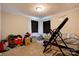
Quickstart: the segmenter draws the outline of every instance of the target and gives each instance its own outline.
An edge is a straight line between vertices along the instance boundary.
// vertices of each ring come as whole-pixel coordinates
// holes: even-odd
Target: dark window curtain
[[[38,32],[38,21],[36,21],[32,20],[31,23],[32,33],[37,32]]]
[[[50,32],[49,28],[50,30],[50,21],[47,21],[43,22],[43,33],[49,33]]]

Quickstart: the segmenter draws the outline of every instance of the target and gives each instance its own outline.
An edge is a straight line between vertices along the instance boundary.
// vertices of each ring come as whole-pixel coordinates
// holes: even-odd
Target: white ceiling
[[[8,3],[10,4],[2,4],[2,11],[9,12],[16,13],[26,16],[26,15],[38,17],[43,17],[52,15],[62,12],[74,9],[74,8],[78,8],[79,6],[79,4],[77,3],[41,3],[43,4],[37,3],[15,3],[17,4],[13,3]],[[39,7],[40,6],[44,9],[40,12],[37,12],[36,9],[36,7]]]

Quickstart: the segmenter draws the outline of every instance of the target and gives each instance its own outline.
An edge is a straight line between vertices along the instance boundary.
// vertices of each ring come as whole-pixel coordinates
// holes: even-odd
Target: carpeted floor
[[[46,56],[44,55],[49,56],[53,56],[60,55],[58,56],[62,55],[60,51],[57,47],[53,46],[52,49],[53,50],[49,53],[44,54],[43,51],[44,47],[43,46],[43,41],[39,41],[34,39],[32,43],[30,45],[24,46],[19,46],[18,48],[18,46],[14,48],[9,50],[10,51],[4,52],[3,51],[2,56]],[[65,53],[66,54],[70,55],[70,52],[63,49],[63,50]],[[74,48],[76,49],[78,47],[75,45],[70,46]],[[67,45],[69,46],[71,45]]]
[[[43,51],[43,46],[40,44],[36,42],[31,43],[30,45],[26,46],[22,46],[11,49],[8,51],[3,53],[3,56],[44,56]]]
[[[32,44],[27,46],[17,47],[12,49],[8,51],[3,54],[5,56],[43,56],[42,50],[42,46],[41,46],[36,43],[34,44]]]

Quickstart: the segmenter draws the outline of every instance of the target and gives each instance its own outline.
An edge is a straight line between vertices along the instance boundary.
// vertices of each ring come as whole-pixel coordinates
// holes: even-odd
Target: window
[[[47,21],[43,22],[43,33],[49,33],[50,31],[50,21]]]
[[[37,32],[38,32],[38,21],[36,21],[32,20],[31,23],[32,33]]]

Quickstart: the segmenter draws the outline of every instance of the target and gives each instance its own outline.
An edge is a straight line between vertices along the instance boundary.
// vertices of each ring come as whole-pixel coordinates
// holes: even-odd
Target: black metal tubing
[[[70,51],[75,52],[79,54],[79,50],[76,50],[72,48],[61,45],[57,45],[56,43],[50,43],[53,45],[57,47],[61,47],[62,48],[72,50]]]
[[[63,40],[61,32],[60,31],[58,35],[66,47],[68,47],[64,40]],[[70,54],[73,55],[72,51],[71,50],[71,49],[68,50],[72,53]],[[60,35],[61,35],[61,36],[60,37]]]
[[[60,30],[65,24],[68,20],[68,18],[65,18],[65,19],[57,28],[53,33],[50,39],[49,40],[49,41],[46,46],[45,48],[50,44],[53,39],[54,39],[58,32],[60,32]]]
[[[45,48],[44,50],[46,50],[47,46],[50,44],[53,39],[55,38],[56,39],[57,37],[56,36],[60,30],[68,20],[68,18],[65,18],[65,20],[58,26],[57,29],[53,32],[53,34],[51,35],[51,37],[47,43],[46,46],[44,46]],[[56,38],[55,37],[56,37]]]

